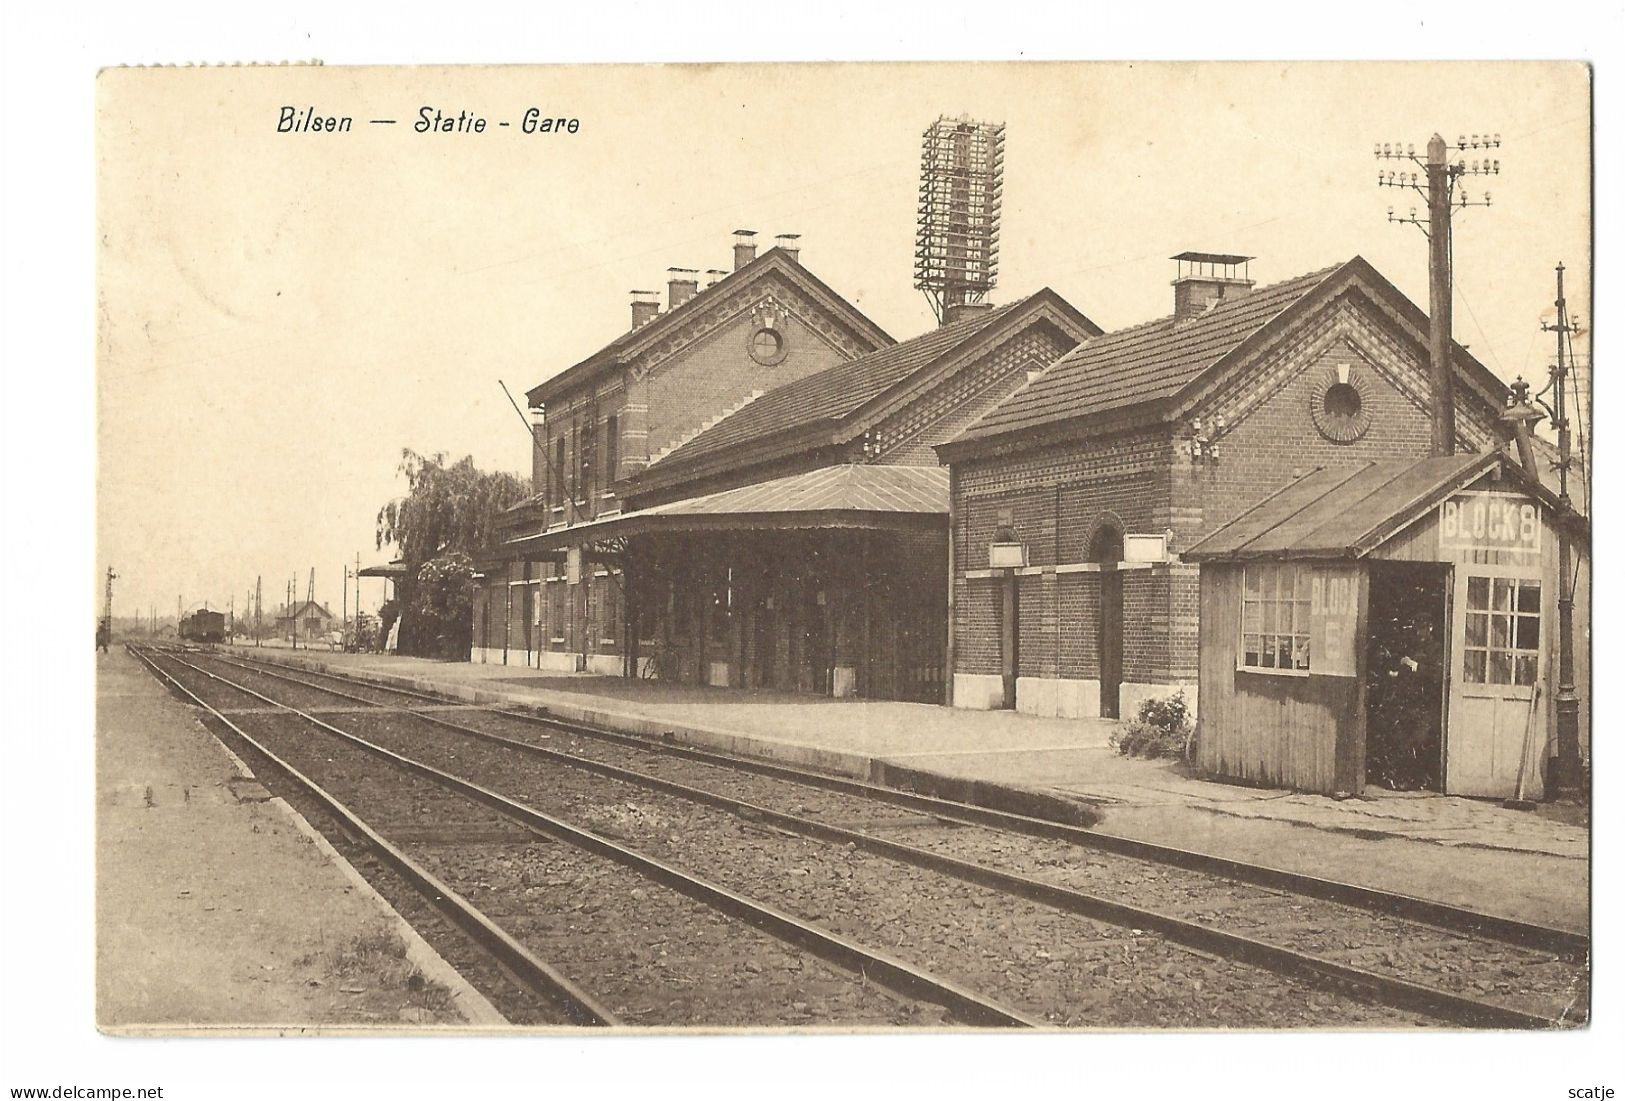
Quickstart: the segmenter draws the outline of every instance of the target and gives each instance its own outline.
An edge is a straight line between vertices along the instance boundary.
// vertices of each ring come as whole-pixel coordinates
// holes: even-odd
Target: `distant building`
[[[284,609],[276,615],[276,628],[278,637],[301,642],[325,641],[327,634],[337,626],[338,617],[324,606],[315,601],[307,601],[290,609]]]

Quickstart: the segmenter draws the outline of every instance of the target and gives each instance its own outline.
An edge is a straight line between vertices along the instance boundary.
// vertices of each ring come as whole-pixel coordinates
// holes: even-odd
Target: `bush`
[[[1136,721],[1113,733],[1108,741],[1122,755],[1149,758],[1186,758],[1194,723],[1182,690],[1170,696],[1145,700],[1139,707]]]

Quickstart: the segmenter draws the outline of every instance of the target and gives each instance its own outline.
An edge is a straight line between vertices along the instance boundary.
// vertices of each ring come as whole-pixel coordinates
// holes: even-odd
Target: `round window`
[[[1311,393],[1310,410],[1315,427],[1323,437],[1337,443],[1350,443],[1362,438],[1369,428],[1372,420],[1367,382],[1358,374],[1346,366],[1341,368],[1333,368]]]
[[[1349,418],[1358,416],[1362,408],[1362,400],[1358,390],[1350,384],[1340,382],[1331,386],[1325,391],[1324,406],[1326,412],[1334,417]]]
[[[763,326],[756,329],[750,334],[748,345],[749,354],[758,363],[765,366],[773,366],[783,361],[787,352],[784,336],[776,329]]]

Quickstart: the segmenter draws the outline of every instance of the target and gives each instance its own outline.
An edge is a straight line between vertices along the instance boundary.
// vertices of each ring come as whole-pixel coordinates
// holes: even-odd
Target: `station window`
[[[1541,585],[1540,580],[1477,576],[1468,576],[1463,656],[1465,681],[1469,683],[1533,686],[1537,675],[1540,643]]]
[[[1310,667],[1310,568],[1293,564],[1263,564],[1245,566],[1241,632],[1241,666],[1250,669],[1307,672]]]
[[[567,440],[562,433],[554,440],[554,459],[551,470],[553,487],[552,496],[552,503],[554,508],[563,508],[565,493],[565,469]]]

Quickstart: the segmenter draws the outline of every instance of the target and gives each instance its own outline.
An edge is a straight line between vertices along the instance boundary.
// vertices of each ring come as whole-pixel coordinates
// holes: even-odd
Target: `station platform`
[[[1351,800],[1219,783],[1194,777],[1177,761],[1124,758],[1109,746],[1113,720],[1044,718],[1009,712],[970,711],[925,704],[848,700],[533,670],[525,667],[266,647],[252,656],[299,666],[326,667],[382,683],[419,688],[474,702],[542,708],[561,718],[752,756],[779,760],[1028,813],[1087,820],[1099,831],[1378,888],[1568,929],[1588,928],[1590,833],[1585,808],[1558,804],[1520,812],[1492,802],[1432,794],[1371,791]]]
[[[148,1034],[391,1031],[413,1026],[496,1027],[505,1023],[500,1014],[405,923],[389,904],[285,802],[271,796],[246,767],[132,655],[116,647],[97,657],[96,776],[96,1011],[98,1028],[110,1034]]]

